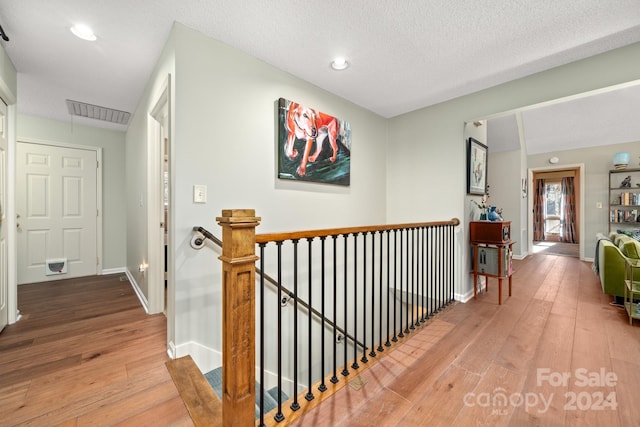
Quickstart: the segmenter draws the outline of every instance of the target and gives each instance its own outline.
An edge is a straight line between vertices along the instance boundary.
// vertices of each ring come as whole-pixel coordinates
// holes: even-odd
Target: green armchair
[[[631,237],[624,234],[612,233],[607,237],[599,233],[596,249],[596,257],[597,261],[594,262],[594,269],[599,276],[604,294],[615,296],[617,300],[621,300],[624,296],[625,288],[624,278],[625,279],[626,258],[640,259],[640,242]],[[634,280],[640,280],[640,273],[635,275]]]

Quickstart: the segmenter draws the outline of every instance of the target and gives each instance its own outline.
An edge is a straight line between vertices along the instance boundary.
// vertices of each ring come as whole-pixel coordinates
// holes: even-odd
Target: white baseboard
[[[127,271],[126,267],[120,267],[118,268],[102,269],[100,273],[100,275],[105,275],[122,273],[126,273]]]
[[[183,357],[189,354],[202,373],[208,372],[222,365],[221,352],[205,346],[201,344],[192,341],[187,343],[174,346],[173,351],[175,358]]]
[[[146,312],[148,315],[149,311],[148,301],[139,287],[133,276],[128,269],[125,269],[124,273],[125,273],[128,279],[131,284],[133,289]]]

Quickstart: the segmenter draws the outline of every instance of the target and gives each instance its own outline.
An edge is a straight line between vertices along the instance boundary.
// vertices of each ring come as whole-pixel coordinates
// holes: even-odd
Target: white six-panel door
[[[30,283],[93,275],[97,274],[97,201],[96,196],[97,174],[97,156],[96,151],[32,143],[18,142],[16,158],[16,188],[18,284]],[[66,273],[52,275],[47,261],[66,259]]]
[[[0,331],[8,324],[8,307],[7,303],[8,291],[8,257],[7,234],[7,213],[7,151],[8,147],[7,124],[7,107],[0,98]]]

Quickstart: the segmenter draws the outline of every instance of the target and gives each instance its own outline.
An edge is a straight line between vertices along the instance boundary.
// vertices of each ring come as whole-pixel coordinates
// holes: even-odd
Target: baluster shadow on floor
[[[640,378],[640,322],[630,325],[624,311],[611,305],[589,263],[570,257],[532,255],[521,261],[514,261],[513,297],[503,296],[503,305],[497,303],[497,283],[491,278],[488,291],[465,304],[458,304],[443,312],[360,376],[361,387],[346,387],[292,424],[304,426],[411,426],[430,425],[463,426],[480,423],[487,425],[594,425],[623,426],[639,424],[640,406],[634,402]],[[0,424],[5,425],[194,425],[167,370],[166,339],[166,319],[161,315],[146,315],[123,274],[19,286],[19,307],[25,318],[0,333]],[[604,384],[606,378],[591,378],[592,384],[581,386],[586,374],[597,375],[601,373],[616,385]],[[565,382],[553,383],[545,374],[571,374]],[[515,403],[502,404],[500,392]],[[531,398],[528,408],[516,398]],[[603,410],[588,409],[587,405],[603,405]],[[617,409],[610,409],[615,397]]]
[[[357,391],[350,387],[343,388],[328,401],[292,424],[303,426],[384,426],[553,425],[557,426],[588,425],[624,426],[639,424],[640,406],[633,403],[640,377],[640,325],[636,322],[631,327],[624,311],[609,305],[610,298],[602,293],[600,284],[589,263],[570,257],[532,255],[521,261],[514,261],[513,297],[503,296],[503,304],[498,306],[496,279],[490,279],[488,292],[465,304],[459,304],[442,314],[376,365],[360,376],[365,385]],[[565,381],[555,381],[559,375],[570,375]]]

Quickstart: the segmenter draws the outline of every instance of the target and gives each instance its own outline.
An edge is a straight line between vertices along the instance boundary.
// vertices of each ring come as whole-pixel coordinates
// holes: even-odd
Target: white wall
[[[2,43],[0,43],[0,96],[8,106],[7,126],[8,134],[8,145],[6,179],[6,195],[8,206],[3,207],[5,218],[3,226],[7,228],[8,263],[7,274],[8,287],[6,299],[8,316],[8,323],[14,323],[17,319],[17,264],[16,255],[17,251],[16,242],[17,238],[16,233],[15,190],[15,162],[16,140],[16,113],[17,91],[17,73],[15,67],[6,53]]]
[[[399,222],[412,219],[464,218],[465,206],[465,159],[464,122],[529,105],[604,87],[640,79],[640,42],[632,45],[510,82],[482,91],[397,117],[389,121],[389,147],[387,169],[387,209],[389,222]],[[464,267],[459,273],[460,283],[458,294],[468,293],[471,288],[471,280]],[[463,266],[467,266],[468,244],[465,240],[462,252]],[[521,169],[517,175],[502,177],[520,182]],[[491,197],[500,197],[494,191]],[[463,221],[464,228],[468,221]]]
[[[386,223],[385,159],[387,135],[386,120],[374,114],[254,58],[177,23],[127,133],[128,266],[146,293],[147,288],[143,278],[133,272],[146,258],[146,207],[139,207],[140,194],[146,202],[146,115],[153,106],[154,91],[171,72],[173,85],[172,154],[171,168],[173,189],[171,238],[174,243],[169,256],[175,266],[175,343],[178,355],[200,348],[204,353],[221,347],[220,327],[221,271],[217,250],[208,247],[198,252],[189,246],[193,226],[201,225],[220,237],[220,229],[215,219],[226,208],[253,208],[262,219],[257,233],[302,229]],[[276,106],[279,97],[296,101],[350,122],[353,131],[352,140],[351,183],[348,187],[279,180],[276,175]],[[194,184],[208,186],[208,204],[194,204],[192,198]]]
[[[18,140],[40,141],[98,147],[102,148],[103,216],[102,232],[103,236],[103,257],[102,268],[106,270],[111,269],[123,269],[126,264],[126,210],[125,187],[125,135],[124,131],[111,130],[35,117],[19,114],[17,125]]]

